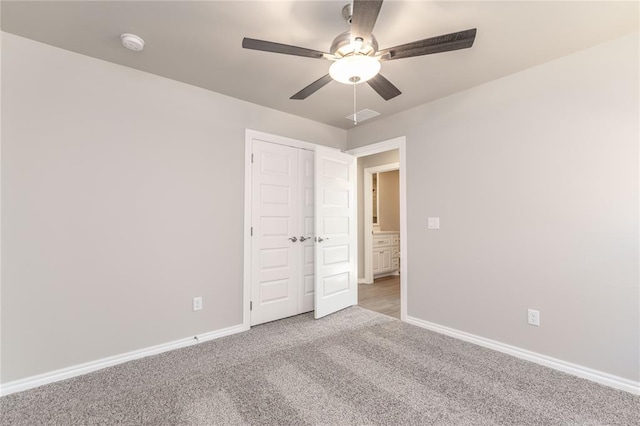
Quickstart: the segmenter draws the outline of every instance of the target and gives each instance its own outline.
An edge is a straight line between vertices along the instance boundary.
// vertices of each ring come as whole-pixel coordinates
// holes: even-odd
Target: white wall
[[[640,380],[639,214],[639,133],[638,34],[631,35],[348,131],[349,149],[406,134],[407,152],[408,254],[408,315],[636,381]],[[527,307],[541,310],[541,327],[526,324]],[[441,230],[427,231],[426,218],[435,215],[441,218]]]
[[[242,323],[242,264],[244,173],[244,131],[248,128],[344,149],[346,142],[345,131],[197,88],[4,33],[2,51],[2,205],[1,382],[5,382]],[[204,297],[204,311],[191,312],[193,296]]]

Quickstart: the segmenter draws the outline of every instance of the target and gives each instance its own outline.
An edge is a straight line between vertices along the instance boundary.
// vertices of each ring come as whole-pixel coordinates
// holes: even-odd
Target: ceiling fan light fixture
[[[338,82],[345,84],[359,84],[368,81],[379,73],[381,66],[380,62],[374,57],[362,55],[353,55],[339,59],[332,64],[329,71],[331,77]]]
[[[299,100],[307,98],[333,80],[353,86],[354,98],[354,111],[356,111],[356,88],[359,83],[368,82],[372,89],[386,101],[394,98],[403,93],[380,73],[380,62],[470,48],[473,44],[476,36],[476,28],[414,41],[382,50],[378,50],[378,42],[372,32],[379,14],[383,0],[352,0],[343,9],[343,17],[351,24],[351,28],[335,37],[328,52],[324,52],[297,46],[244,37],[242,41],[243,48],[275,53],[335,61],[331,66],[329,72],[289,98]],[[354,124],[357,124],[357,114],[354,114]]]

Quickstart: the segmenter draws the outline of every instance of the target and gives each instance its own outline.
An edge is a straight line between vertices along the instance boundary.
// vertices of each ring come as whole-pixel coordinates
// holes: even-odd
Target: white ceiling
[[[353,89],[334,81],[303,101],[289,100],[290,96],[328,72],[330,61],[241,49],[243,36],[327,51],[334,37],[349,28],[340,15],[346,1],[72,1],[2,1],[2,30],[83,54],[177,80],[251,102],[347,129],[354,125],[344,117],[353,114]],[[545,62],[638,30],[639,3],[635,1],[615,2],[574,1],[530,2],[502,1],[387,1],[383,4],[374,32],[382,48],[447,33],[473,28],[478,30],[474,47],[468,49],[382,63],[382,73],[404,93],[389,101],[384,101],[366,84],[358,85],[358,110],[368,108],[382,113],[375,120]],[[146,39],[144,52],[134,53],[121,47],[119,36],[127,31]]]

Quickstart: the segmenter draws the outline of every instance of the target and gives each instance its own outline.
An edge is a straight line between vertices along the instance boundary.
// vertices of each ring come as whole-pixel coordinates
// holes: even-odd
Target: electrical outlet
[[[193,300],[193,311],[197,311],[202,310],[202,297],[194,297]]]
[[[540,326],[540,313],[538,310],[528,309],[528,324],[536,326]]]

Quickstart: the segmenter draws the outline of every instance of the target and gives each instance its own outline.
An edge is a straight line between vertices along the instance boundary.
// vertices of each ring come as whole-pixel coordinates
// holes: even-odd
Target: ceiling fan
[[[384,100],[389,100],[401,94],[400,90],[379,73],[381,66],[380,62],[468,48],[474,44],[476,28],[416,41],[390,48],[379,50],[377,41],[372,32],[382,4],[383,0],[354,0],[352,4],[347,4],[342,11],[342,15],[351,25],[351,29],[337,36],[333,41],[328,53],[306,48],[249,38],[243,38],[242,48],[334,61],[327,74],[293,95],[290,99],[301,100],[305,99],[333,80],[352,85],[367,82]]]

